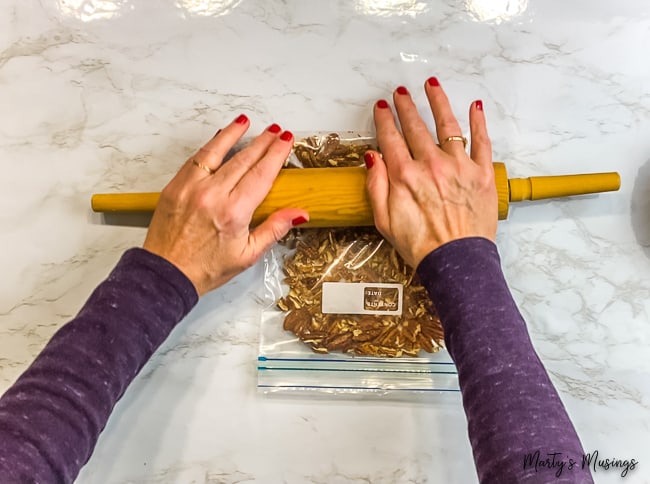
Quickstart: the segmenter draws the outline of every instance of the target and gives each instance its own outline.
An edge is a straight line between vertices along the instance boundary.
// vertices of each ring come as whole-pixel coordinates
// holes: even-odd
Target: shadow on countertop
[[[650,159],[640,167],[636,177],[631,199],[631,221],[634,233],[637,241],[643,248],[645,255],[650,258]]]
[[[152,219],[153,213],[147,212],[107,212],[103,213],[89,213],[89,219],[92,224],[117,226],[134,227],[148,227]]]

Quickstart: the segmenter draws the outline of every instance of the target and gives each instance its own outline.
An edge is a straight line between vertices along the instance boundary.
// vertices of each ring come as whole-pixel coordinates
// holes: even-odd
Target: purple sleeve
[[[575,430],[557,393],[531,343],[524,320],[518,310],[506,283],[495,244],[486,239],[476,237],[457,240],[442,246],[430,253],[419,265],[418,273],[438,311],[445,331],[446,346],[456,365],[476,468],[481,483],[527,482],[550,482],[593,483],[588,468],[582,469],[583,450]]]
[[[72,482],[93,451],[96,441],[117,401],[140,370],[178,322],[188,313],[198,300],[194,286],[178,269],[165,260],[142,249],[131,249],[125,253],[108,278],[98,286],[75,319],[63,326],[52,338],[32,364],[0,399],[0,482]]]

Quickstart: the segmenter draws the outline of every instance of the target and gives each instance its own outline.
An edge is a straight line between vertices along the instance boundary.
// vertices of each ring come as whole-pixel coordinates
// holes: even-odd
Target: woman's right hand
[[[466,153],[463,140],[447,138],[462,137],[462,132],[452,111],[447,97],[436,78],[432,76],[425,84],[425,90],[434,117],[439,144],[435,141],[421,117],[407,89],[399,86],[394,93],[393,98],[402,132],[397,127],[392,111],[385,100],[375,103],[374,114],[378,143],[382,154],[372,151],[366,152],[365,159],[368,169],[367,184],[377,229],[393,245],[408,264],[415,268],[429,252],[452,240],[476,236],[495,241],[498,210],[490,141],[487,132],[482,102],[477,100],[470,106],[471,156]]]
[[[302,209],[284,208],[277,211],[256,227],[250,228],[253,213],[269,192],[293,145],[293,134],[288,131],[281,132],[281,127],[274,123],[225,163],[227,154],[246,132],[250,123],[245,114],[240,116],[221,130],[202,148],[187,161],[176,175],[163,190],[151,222],[143,248],[162,257],[180,269],[193,283],[199,296],[224,284],[233,277],[252,265],[278,240],[286,235],[292,227],[308,221],[310,215]]]

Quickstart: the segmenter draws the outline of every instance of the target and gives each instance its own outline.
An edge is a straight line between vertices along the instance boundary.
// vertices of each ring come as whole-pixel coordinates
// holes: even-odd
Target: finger
[[[404,86],[400,86],[395,91],[393,95],[394,101],[402,131],[412,154],[417,159],[424,159],[437,151],[437,147],[425,123],[422,119],[408,91]]]
[[[264,199],[270,190],[274,181],[287,158],[293,146],[293,134],[289,131],[284,131],[280,136],[276,137],[268,148],[264,156],[247,171],[241,178],[237,184],[231,191],[231,197],[241,203],[242,209],[250,211],[252,213]]]
[[[215,172],[223,162],[226,155],[239,139],[244,135],[250,124],[248,117],[242,113],[233,121],[219,132],[201,148],[199,149],[195,155],[188,160],[184,167],[191,177],[196,178],[204,178],[212,172]]]
[[[274,244],[281,239],[294,227],[303,224],[309,220],[309,214],[304,210],[292,208],[285,208],[277,211],[270,215],[266,220],[251,231],[249,236],[250,258],[250,263],[253,263]]]
[[[446,152],[455,156],[465,152],[465,148],[462,141],[444,141],[451,136],[462,136],[462,132],[452,110],[448,99],[445,93],[436,77],[430,77],[425,84],[425,91],[434,117],[438,141],[441,145],[441,149]]]
[[[407,145],[402,135],[397,127],[391,110],[388,104],[385,100],[380,100],[375,103],[374,112],[374,119],[378,144],[383,156],[389,174],[391,174],[395,180],[399,179],[399,168],[401,164],[412,159]]]
[[[249,169],[257,163],[266,153],[269,147],[279,135],[282,130],[280,126],[274,123],[258,136],[245,148],[240,151],[235,155],[224,165],[220,168],[216,174],[215,179],[219,181],[225,181],[230,182],[228,186],[234,187]]]
[[[470,121],[471,147],[470,149],[471,157],[477,164],[484,166],[489,166],[492,161],[492,153],[491,142],[487,130],[486,120],[484,114],[482,101],[478,100],[471,104],[469,116]]]
[[[375,224],[380,233],[384,234],[389,227],[388,200],[389,192],[390,188],[386,165],[380,154],[375,151],[369,151],[363,156],[367,169],[366,185],[370,200]]]
[[[177,180],[184,183],[190,178],[206,178],[214,173],[212,169],[207,166],[202,164],[195,159],[196,154],[189,158],[183,163],[172,181]],[[219,135],[222,129],[218,129],[212,139]],[[197,173],[196,168],[204,173]]]

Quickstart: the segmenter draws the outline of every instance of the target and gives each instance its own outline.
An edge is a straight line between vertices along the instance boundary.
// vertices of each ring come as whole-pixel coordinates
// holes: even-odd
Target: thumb
[[[309,214],[304,210],[292,208],[285,208],[277,211],[272,214],[262,223],[253,229],[250,233],[249,240],[256,259],[273,246],[278,241],[284,237],[293,227],[306,223],[309,219]]]

